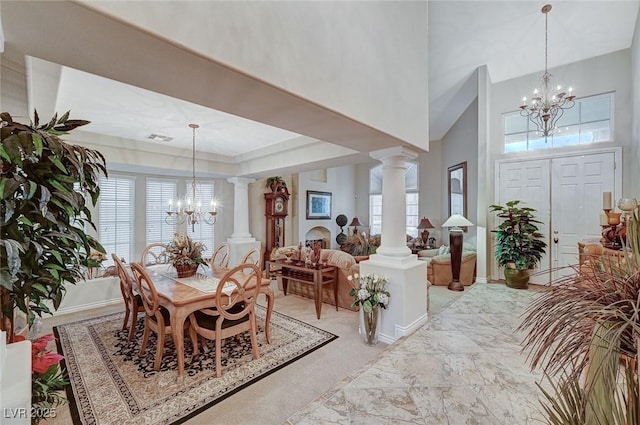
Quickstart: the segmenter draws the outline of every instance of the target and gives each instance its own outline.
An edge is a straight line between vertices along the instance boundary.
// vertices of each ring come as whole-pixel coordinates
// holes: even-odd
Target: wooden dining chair
[[[219,267],[228,268],[229,259],[230,253],[230,247],[228,243],[221,243],[218,247],[214,252],[210,263],[211,267],[217,266]]]
[[[260,270],[261,268],[261,253],[259,249],[257,248],[253,248],[247,252],[241,261],[242,264],[248,263],[251,264],[255,264]]]
[[[132,342],[134,335],[137,322],[138,313],[143,313],[145,310],[140,296],[135,289],[135,285],[133,280],[122,260],[113,252],[112,256],[120,282],[120,288],[123,298],[125,306],[125,315],[122,330],[126,330],[130,315],[131,317],[131,323],[129,326],[128,340]]]
[[[259,351],[256,336],[257,330],[255,308],[257,297],[260,291],[261,275],[259,268],[253,264],[240,264],[227,272],[219,281],[216,292],[212,297],[214,307],[197,311],[189,315],[190,329],[190,337],[194,344],[194,354],[198,354],[197,335],[215,341],[216,376],[220,378],[222,374],[221,357],[221,348],[222,340],[231,336],[238,335],[244,332],[249,332],[251,342],[253,359],[259,359]]]
[[[145,326],[143,338],[139,355],[144,355],[151,330],[158,334],[156,356],[154,364],[154,370],[158,371],[162,360],[166,335],[171,335],[170,314],[168,310],[159,304],[159,297],[154,284],[144,267],[139,263],[132,263],[131,267],[133,274],[138,286],[138,290],[144,307],[145,315]],[[188,321],[185,321],[185,329],[188,329],[189,325]]]
[[[169,256],[167,252],[167,245],[163,243],[151,243],[145,247],[141,257],[141,264],[145,266],[161,264],[169,264]]]

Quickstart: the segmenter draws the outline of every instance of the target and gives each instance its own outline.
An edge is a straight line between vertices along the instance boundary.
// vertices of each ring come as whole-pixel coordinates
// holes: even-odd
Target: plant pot
[[[198,267],[197,265],[192,265],[194,266],[175,266],[176,271],[179,278],[186,278],[195,275]]]
[[[380,324],[381,313],[380,312],[380,308],[374,307],[370,312],[366,312],[361,305],[359,312],[360,323],[359,332],[363,339],[363,342],[367,345],[376,345],[378,341],[378,335]]]
[[[505,267],[504,272],[507,286],[511,288],[518,289],[527,289],[530,275],[529,274],[529,269],[521,270]]]

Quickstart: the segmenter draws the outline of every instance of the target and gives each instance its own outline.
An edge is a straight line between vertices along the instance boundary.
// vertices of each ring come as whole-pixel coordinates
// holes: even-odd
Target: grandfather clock
[[[285,187],[284,189],[264,194],[265,202],[266,230],[266,245],[264,259],[270,258],[271,252],[275,248],[284,246],[285,234],[284,220],[288,214],[288,204],[289,194]]]

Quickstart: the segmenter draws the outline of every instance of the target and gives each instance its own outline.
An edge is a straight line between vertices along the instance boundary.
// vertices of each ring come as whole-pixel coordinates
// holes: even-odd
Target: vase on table
[[[196,274],[198,267],[197,265],[181,265],[179,266],[175,266],[176,271],[179,278],[185,278],[190,277]]]
[[[361,305],[359,312],[360,321],[359,332],[363,339],[363,342],[367,345],[376,345],[378,341],[378,335],[380,324],[381,313],[379,307],[373,307],[370,312],[366,312],[364,308]]]

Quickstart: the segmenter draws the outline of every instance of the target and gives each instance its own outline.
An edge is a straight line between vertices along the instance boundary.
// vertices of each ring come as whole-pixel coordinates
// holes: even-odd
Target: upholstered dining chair
[[[255,264],[260,270],[261,262],[261,253],[259,249],[257,248],[253,248],[247,252],[241,261],[242,264],[246,263],[253,264]]]
[[[131,315],[131,322],[129,329],[128,340],[131,341],[134,337],[138,313],[143,313],[145,310],[140,296],[134,288],[134,283],[130,274],[127,270],[122,260],[114,253],[112,253],[112,258],[113,258],[120,282],[120,288],[123,298],[125,306],[125,315],[122,330],[127,328],[129,318]]]
[[[151,243],[145,247],[141,257],[141,264],[145,266],[161,264],[165,264],[169,263],[169,256],[167,253],[167,245],[163,243]]]
[[[135,279],[137,283],[137,289],[141,298],[145,313],[145,326],[143,338],[139,355],[144,355],[148,342],[150,331],[154,331],[158,335],[157,342],[157,348],[154,366],[154,370],[158,371],[162,360],[166,335],[171,335],[170,314],[168,310],[159,304],[159,297],[154,284],[144,267],[139,263],[132,263],[131,268]],[[189,323],[185,320],[185,329],[188,329]]]
[[[221,355],[221,348],[222,340],[231,336],[238,335],[244,332],[249,332],[251,343],[253,359],[259,359],[259,351],[256,338],[257,328],[255,312],[255,306],[261,283],[261,272],[255,264],[240,264],[227,272],[219,281],[216,292],[212,297],[214,307],[194,312],[189,316],[190,328],[190,338],[194,343],[194,354],[198,354],[197,335],[215,341],[215,350],[216,374],[218,378],[222,376]]]
[[[216,266],[226,268],[228,267],[230,252],[230,247],[228,243],[221,243],[218,247],[214,252],[211,259],[211,264],[210,262],[211,267]]]

